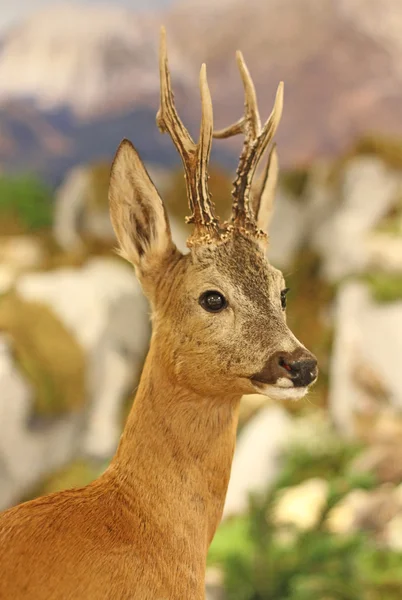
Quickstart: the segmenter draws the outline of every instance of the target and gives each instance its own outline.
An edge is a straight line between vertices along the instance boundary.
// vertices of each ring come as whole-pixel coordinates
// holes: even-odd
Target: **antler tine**
[[[241,52],[236,53],[237,62],[242,80],[245,96],[245,114],[240,120],[226,128],[213,133],[213,137],[221,139],[230,137],[244,132],[245,138],[232,194],[234,198],[232,210],[232,221],[247,230],[255,232],[256,228],[255,215],[250,203],[250,195],[251,183],[257,166],[267,147],[275,134],[281,118],[283,106],[283,81],[279,84],[272,112],[262,129],[258,108],[255,89],[252,79]]]
[[[200,75],[200,85],[202,112],[199,143],[195,143],[179,117],[175,107],[168,64],[166,40],[166,31],[163,26],[161,30],[160,53],[160,72],[161,90],[160,107],[156,118],[158,127],[162,133],[168,132],[181,157],[184,167],[189,204],[192,214],[187,218],[187,222],[194,223],[197,229],[206,227],[209,235],[218,233],[218,220],[215,215],[214,206],[208,188],[208,179],[207,168],[210,155],[213,130],[213,118],[212,103],[206,75],[206,65],[202,65]],[[192,237],[197,237],[198,233]]]
[[[237,50],[236,57],[238,66],[241,76],[245,93],[245,120],[244,124],[245,128],[249,128],[249,137],[253,140],[260,134],[261,124],[258,108],[255,87],[241,52]]]
[[[279,125],[282,115],[283,109],[284,87],[283,82],[280,82],[278,86],[273,109],[262,130],[259,137],[261,141],[258,148],[255,169],[269,143],[273,138]]]
[[[199,142],[197,146],[197,159],[196,161],[197,175],[196,179],[200,188],[197,194],[197,198],[202,199],[199,206],[201,221],[204,225],[209,224],[217,224],[218,221],[215,215],[213,203],[208,188],[208,176],[207,169],[211,151],[212,138],[213,132],[213,112],[211,96],[207,80],[206,65],[203,63],[200,73],[200,81],[201,103],[202,111]]]
[[[172,92],[170,75],[167,56],[166,31],[164,27],[161,27],[159,64],[160,70],[160,107],[156,117],[157,125],[162,133],[168,132],[181,157],[186,169],[186,162],[191,155],[195,153],[196,146],[189,133],[181,121],[175,108],[173,92]]]
[[[241,76],[245,93],[245,115],[232,125],[226,128],[213,132],[213,138],[223,139],[231,137],[239,134],[245,132],[247,126],[250,139],[254,139],[259,135],[261,127],[261,123],[259,114],[255,89],[252,79],[241,52],[237,50],[236,55],[237,62]]]
[[[241,133],[244,131],[244,127],[245,119],[243,116],[241,119],[232,125],[220,130],[213,131],[213,137],[217,139],[226,139],[232,137]]]

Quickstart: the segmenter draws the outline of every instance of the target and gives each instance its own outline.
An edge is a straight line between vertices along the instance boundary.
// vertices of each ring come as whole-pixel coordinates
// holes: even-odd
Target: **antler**
[[[244,60],[242,53],[238,50],[236,57],[242,80],[245,93],[245,112],[243,117],[231,126],[213,133],[213,137],[221,139],[244,133],[245,139],[237,170],[237,174],[232,193],[234,200],[232,210],[232,221],[236,226],[255,233],[257,228],[255,221],[255,216],[252,209],[250,195],[252,180],[258,164],[266,149],[275,134],[281,118],[283,105],[283,82],[279,83],[272,112],[262,129],[254,84]]]
[[[200,73],[200,87],[202,112],[199,142],[195,143],[179,117],[175,107],[168,64],[166,42],[166,31],[162,26],[160,42],[160,84],[161,88],[160,107],[156,118],[158,127],[162,133],[168,132],[181,157],[184,167],[189,205],[192,215],[186,219],[188,223],[195,223],[195,229],[191,239],[199,241],[205,239],[219,237],[219,223],[215,213],[215,208],[208,189],[208,176],[207,169],[210,155],[213,129],[213,116],[212,103],[206,75],[206,65],[202,65]],[[188,244],[191,245],[190,239]]]

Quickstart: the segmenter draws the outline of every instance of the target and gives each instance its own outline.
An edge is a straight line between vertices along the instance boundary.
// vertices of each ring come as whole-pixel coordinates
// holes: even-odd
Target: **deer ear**
[[[260,185],[258,187],[258,191],[254,197],[253,205],[254,212],[259,229],[266,231],[268,230],[272,217],[274,205],[274,199],[277,185],[279,169],[276,147],[274,144],[269,155],[267,164],[262,177]]]
[[[109,200],[111,221],[119,243],[121,255],[129,261],[141,272],[154,259],[162,258],[168,251],[175,249],[171,236],[169,224],[163,203],[138,154],[131,142],[125,139],[121,142],[114,159],[111,171],[109,190]]]

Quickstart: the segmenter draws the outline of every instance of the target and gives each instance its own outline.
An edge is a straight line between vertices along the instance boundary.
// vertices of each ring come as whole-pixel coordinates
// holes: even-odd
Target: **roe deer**
[[[235,444],[239,402],[243,394],[259,392],[274,398],[301,398],[317,377],[316,360],[288,329],[285,316],[286,288],[282,274],[270,265],[265,256],[267,237],[264,231],[269,221],[278,168],[275,146],[271,150],[259,194],[251,195],[251,182],[258,163],[274,136],[282,111],[282,84],[278,89],[274,108],[265,125],[261,127],[253,83],[240,52],[237,57],[245,92],[245,115],[238,123],[214,135],[223,138],[242,132],[245,138],[233,191],[233,208],[230,222],[220,223],[209,194],[207,168],[213,134],[212,107],[204,64],[200,73],[202,113],[199,143],[194,143],[175,110],[167,59],[165,34],[162,28],[160,56],[161,103],[156,122],[163,133],[168,131],[183,161],[193,230],[188,242],[189,252],[183,256],[173,244],[164,206],[133,145],[125,139],[119,147],[112,166],[109,192],[111,217],[123,257],[132,263],[152,307],[153,333],[137,394],[115,455],[106,471],[91,485],[38,498],[5,511],[0,518],[0,598],[8,600],[129,600],[203,600],[207,553],[222,514]]]

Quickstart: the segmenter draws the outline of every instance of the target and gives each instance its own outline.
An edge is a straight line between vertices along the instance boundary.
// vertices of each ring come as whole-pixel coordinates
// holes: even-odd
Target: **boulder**
[[[208,567],[206,573],[206,600],[224,600],[225,596],[224,589],[224,577],[222,571],[217,567]]]
[[[281,452],[287,441],[291,425],[291,419],[282,407],[275,405],[262,408],[244,427],[240,432],[232,466],[231,475],[223,513],[223,519],[247,512],[250,493],[259,493],[267,491],[274,481],[279,471],[281,464]]]
[[[358,530],[357,515],[369,505],[369,492],[361,489],[355,489],[348,494],[332,508],[327,517],[326,522],[326,526],[332,533],[345,534],[349,534]]]
[[[269,241],[268,254],[270,262],[276,267],[280,269],[287,269],[291,266],[300,247],[305,238],[308,227],[308,207],[302,199],[293,197],[289,194],[279,188],[276,195],[274,210],[271,223],[269,229]]]
[[[134,388],[148,344],[150,329],[147,303],[132,268],[116,258],[94,258],[81,268],[62,268],[52,271],[26,274],[19,279],[16,286],[17,293],[24,299],[43,303],[51,308],[65,326],[74,334],[86,353],[88,363],[87,382],[88,404],[88,423],[83,442],[83,449],[96,457],[103,458],[112,454],[116,446],[121,428],[121,408],[127,394]]]
[[[0,293],[5,293],[11,288],[19,274],[23,272],[39,268],[43,263],[45,259],[45,251],[40,239],[27,235],[19,235],[17,236],[5,236],[0,239]]]
[[[395,374],[399,372],[402,349],[402,301],[398,301],[381,304],[375,302],[367,285],[359,282],[352,281],[345,283],[340,287],[337,298],[334,317],[334,328],[335,334],[330,369],[330,381],[329,406],[331,415],[336,425],[342,434],[350,436],[356,435],[357,430],[356,414],[374,414],[389,410],[401,411],[402,407],[402,389]]]
[[[56,192],[53,230],[53,234],[60,247],[67,252],[80,251],[84,246],[83,238],[87,236],[110,245],[115,245],[116,241],[109,214],[108,191],[110,168],[110,163],[97,163],[95,164],[75,167],[68,173]],[[170,181],[170,173],[154,164],[147,165],[148,171],[161,195]]]
[[[328,529],[334,533],[349,534],[358,531],[368,531],[379,541],[387,543],[395,543],[396,533],[402,511],[400,492],[396,487],[390,484],[385,484],[371,491],[363,490],[353,490],[338,503],[329,513],[326,522]],[[391,522],[395,526],[394,530]]]
[[[387,443],[377,444],[367,448],[353,460],[350,466],[351,473],[369,473],[373,474],[379,483],[399,483],[402,479],[402,443],[400,439],[398,443]]]
[[[402,181],[400,173],[390,168],[376,157],[362,156],[350,160],[343,169],[336,184],[339,201],[333,203],[324,220],[315,230],[312,240],[313,247],[318,251],[323,260],[323,274],[331,281],[336,281],[348,275],[360,273],[368,270],[378,263],[379,250],[378,241],[371,244],[371,238],[377,226],[396,204],[400,196]]]
[[[329,487],[328,482],[320,478],[311,478],[298,485],[283,489],[278,492],[276,501],[271,518],[277,526],[293,526],[300,530],[306,530],[314,528],[319,522],[327,502]]]
[[[71,414],[37,430],[30,428],[29,423],[33,400],[34,391],[15,365],[10,345],[10,340],[2,334],[0,340],[0,510],[8,507],[21,499],[42,476],[70,460],[74,454],[76,447],[76,440],[83,422],[77,414]]]
[[[384,532],[384,540],[388,548],[398,553],[402,552],[402,511],[390,520],[386,526]]]

